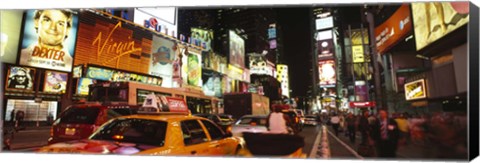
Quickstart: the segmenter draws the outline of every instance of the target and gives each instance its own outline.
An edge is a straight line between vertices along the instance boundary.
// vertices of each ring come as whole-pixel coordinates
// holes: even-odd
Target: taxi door
[[[216,151],[212,148],[210,148],[211,145],[206,133],[201,125],[198,120],[186,120],[181,122],[181,126],[183,134],[183,140],[185,148],[185,155],[189,155],[210,156],[215,155]]]
[[[213,151],[212,152],[216,155],[229,155],[234,154],[236,147],[234,143],[229,141],[225,138],[225,135],[219,127],[213,123],[207,120],[201,120],[202,123],[207,131],[209,135],[211,140],[209,144],[209,145]]]

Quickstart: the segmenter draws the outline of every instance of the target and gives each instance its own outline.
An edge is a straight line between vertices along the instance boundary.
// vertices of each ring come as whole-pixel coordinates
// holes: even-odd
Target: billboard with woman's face
[[[33,90],[34,81],[35,73],[35,69],[25,67],[13,66],[9,66],[8,69],[6,87],[7,90],[11,89],[24,90]]]
[[[230,30],[229,33],[229,53],[230,51],[229,58],[230,56],[229,60],[230,64],[240,68],[245,68],[245,49],[244,40],[238,35],[235,32]]]

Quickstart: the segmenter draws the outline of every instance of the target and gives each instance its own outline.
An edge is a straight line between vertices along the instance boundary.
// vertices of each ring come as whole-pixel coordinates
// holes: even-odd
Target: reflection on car
[[[246,115],[242,117],[233,125],[232,130],[232,134],[235,136],[240,136],[244,135],[241,133],[246,132],[251,132],[256,133],[263,132],[267,132],[268,130],[266,125],[267,121],[267,116],[265,115]]]

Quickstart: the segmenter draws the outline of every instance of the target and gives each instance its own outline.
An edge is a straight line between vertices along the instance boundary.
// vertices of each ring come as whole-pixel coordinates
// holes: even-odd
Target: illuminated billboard
[[[318,63],[319,81],[320,81],[319,83],[321,87],[335,87],[336,81],[335,65],[335,61],[333,60],[326,60],[322,61],[319,61]]]
[[[469,19],[469,1],[463,2],[424,2],[412,3],[412,10],[415,35],[416,45],[417,50],[420,50],[451,32],[468,23]]]
[[[333,17],[331,16],[328,17],[316,19],[316,23],[315,21],[316,26],[316,30],[320,30],[330,28],[334,27],[333,26]]]
[[[198,86],[201,87],[202,85],[202,79],[201,81],[202,74],[201,59],[201,55],[196,53],[194,53],[191,51],[189,51],[189,52],[186,58],[187,58],[187,63],[186,61],[187,69],[187,84],[194,86]]]
[[[192,41],[191,43],[197,46],[201,47],[205,50],[209,51],[212,50],[211,44],[212,44],[214,38],[213,31],[211,30],[207,30],[196,28],[191,28],[191,37]]]
[[[33,69],[25,67],[13,66],[9,66],[8,69],[7,76],[6,89],[27,90],[33,90],[33,85],[35,78],[35,69]]]
[[[321,40],[317,41],[317,48],[318,60],[334,59],[334,50],[333,39],[324,39],[326,40]]]
[[[1,19],[0,20],[0,30],[1,28],[0,37],[0,41],[1,39],[0,45],[1,49],[0,50],[0,62],[15,64],[17,60],[18,49],[20,37],[21,28],[22,24],[23,10],[0,10]]]
[[[94,80],[87,78],[79,78],[77,88],[76,94],[83,95],[88,95],[89,91],[89,87],[88,87],[90,84],[94,84]]]
[[[134,23],[138,24],[150,29],[177,38],[178,19],[177,21],[178,13],[178,9],[175,7],[151,7],[149,8],[135,8],[134,13]]]
[[[68,76],[68,74],[66,73],[57,72],[53,71],[46,71],[45,73],[44,88],[44,92],[61,93],[65,93],[67,84]]]
[[[277,79],[281,84],[281,90],[283,96],[290,97],[289,77],[288,72],[288,66],[286,65],[278,64],[277,67]]]
[[[245,47],[243,38],[242,38],[233,31],[231,29],[229,32],[229,50],[230,48],[229,60],[230,64],[236,66],[240,68],[244,68],[245,66]]]
[[[164,38],[157,36],[154,35],[152,41],[152,51],[150,64],[149,73],[151,75],[158,76],[162,77],[163,81],[163,85],[161,86],[168,87],[172,87],[173,64],[172,64],[175,58],[176,58],[175,54],[175,44],[174,42]]]
[[[378,52],[382,54],[398,42],[402,40],[411,31],[412,27],[410,12],[410,8],[408,4],[403,4],[400,8],[396,10],[394,14],[383,23],[375,28],[374,34],[375,34],[376,45]]]
[[[77,14],[68,10],[27,10],[24,22],[23,35],[21,46],[21,50],[19,62],[20,65],[49,69],[62,71],[71,72],[76,43],[78,18]]]
[[[423,99],[427,97],[426,93],[427,94],[425,86],[425,79],[422,79],[407,83],[404,86],[405,90],[405,94],[406,100],[410,100]]]

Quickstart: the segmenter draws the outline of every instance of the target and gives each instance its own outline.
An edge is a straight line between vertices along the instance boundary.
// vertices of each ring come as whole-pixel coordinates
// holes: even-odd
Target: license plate
[[[66,128],[65,131],[65,135],[74,135],[75,133],[75,128]]]

